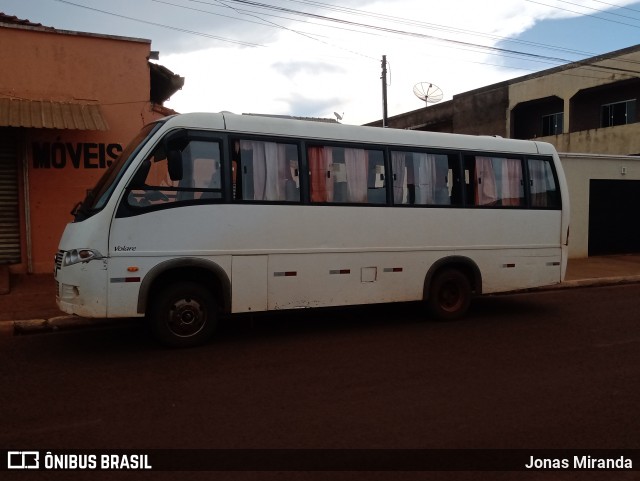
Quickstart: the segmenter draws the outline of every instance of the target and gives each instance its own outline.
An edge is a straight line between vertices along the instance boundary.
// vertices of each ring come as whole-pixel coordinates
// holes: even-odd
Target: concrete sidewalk
[[[34,275],[12,275],[9,294],[0,295],[0,333],[9,334],[24,332],[62,329],[68,327],[89,324],[103,323],[106,321],[87,320],[67,315],[58,310],[55,301],[55,282],[52,274],[38,274]],[[601,256],[579,259],[570,259],[565,282],[552,288],[563,288],[593,286],[640,282],[640,254],[627,255]]]
[[[626,255],[597,256],[579,259],[570,259],[568,263],[567,273],[563,284],[567,287],[572,287],[584,285],[598,285],[636,282],[640,282],[640,254],[630,254]]]

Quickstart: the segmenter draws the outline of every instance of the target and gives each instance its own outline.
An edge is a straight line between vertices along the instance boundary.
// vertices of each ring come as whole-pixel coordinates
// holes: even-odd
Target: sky
[[[389,117],[426,106],[413,92],[417,83],[439,88],[443,102],[460,93],[640,43],[640,1],[628,0],[210,0],[0,0],[0,12],[60,29],[150,39],[152,50],[160,51],[159,63],[185,78],[185,85],[164,104],[179,112],[222,111],[329,118],[340,116],[342,124],[363,124],[382,119],[382,57],[386,56],[387,109]]]

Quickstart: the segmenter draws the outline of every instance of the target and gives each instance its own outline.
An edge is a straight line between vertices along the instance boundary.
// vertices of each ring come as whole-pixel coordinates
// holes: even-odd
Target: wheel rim
[[[185,298],[179,300],[172,305],[169,313],[168,326],[171,332],[177,336],[182,337],[189,337],[195,335],[203,329],[207,319],[207,313],[204,304],[193,298]]]
[[[438,302],[442,309],[448,312],[453,312],[458,310],[462,306],[463,298],[461,289],[458,283],[453,280],[449,280],[444,282],[438,296]]]

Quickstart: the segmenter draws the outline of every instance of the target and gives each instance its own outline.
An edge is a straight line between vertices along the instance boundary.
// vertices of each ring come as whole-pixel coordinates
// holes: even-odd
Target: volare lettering
[[[120,154],[123,149],[122,145],[115,143],[108,144],[102,143],[76,143],[78,144],[57,142],[53,143],[46,142],[42,143],[35,142],[32,144],[33,162],[34,169],[62,169],[66,168],[83,169],[103,169],[109,167]]]
[[[114,247],[114,250],[118,252],[129,252],[136,251],[137,247],[133,246],[119,246],[119,245]]]

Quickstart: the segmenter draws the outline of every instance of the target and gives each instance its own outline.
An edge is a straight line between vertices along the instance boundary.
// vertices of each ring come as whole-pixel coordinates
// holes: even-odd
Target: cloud
[[[327,112],[332,112],[338,109],[338,106],[342,105],[348,100],[343,98],[332,96],[326,97],[313,95],[309,97],[297,94],[293,94],[295,95],[279,99],[282,102],[287,104],[289,112],[296,112],[295,116],[334,118]]]
[[[322,62],[296,61],[290,62],[277,62],[272,65],[272,68],[276,71],[288,77],[293,77],[301,75],[345,74],[346,70],[342,67]]]
[[[386,54],[388,62],[388,111],[391,116],[424,106],[412,93],[413,85],[419,82],[433,82],[444,91],[444,101],[461,92],[557,65],[550,61],[522,62],[516,51],[544,52],[546,48],[518,42],[520,36],[549,19],[580,18],[580,13],[595,13],[572,4],[556,8],[532,1],[494,0],[490,3],[466,0],[433,3],[422,0],[343,0],[338,3],[274,0],[257,3],[232,0],[69,0],[76,4],[46,0],[22,1],[0,0],[0,11],[56,28],[152,39],[152,50],[161,50],[160,63],[187,79],[183,88],[166,105],[182,112],[208,110],[333,117],[333,111],[345,112],[345,121],[357,124],[379,119],[382,114],[381,85],[381,57]],[[600,45],[598,37],[611,37],[611,28],[604,26],[589,35],[593,45]],[[574,38],[567,31],[555,56],[571,55],[562,49]],[[586,0],[574,0],[582,5],[605,10],[608,4]],[[512,50],[516,54],[494,51],[494,47]],[[632,4],[633,0],[617,0],[620,5]],[[259,8],[263,4],[270,4],[272,8]]]

